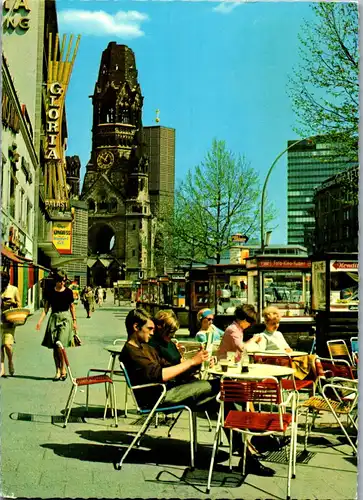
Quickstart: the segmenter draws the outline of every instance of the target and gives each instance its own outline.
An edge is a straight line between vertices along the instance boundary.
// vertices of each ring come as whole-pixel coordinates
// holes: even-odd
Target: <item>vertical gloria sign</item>
[[[55,37],[54,47],[52,33],[49,32],[47,92],[45,158],[45,177],[44,181],[45,191],[45,205],[49,208],[56,208],[64,210],[69,209],[69,198],[68,187],[66,181],[66,172],[64,138],[62,136],[62,126],[66,93],[79,44],[80,36],[77,37],[73,53],[71,58],[71,52],[73,41],[73,34],[69,38],[67,50],[66,49],[67,41],[64,34],[59,48],[59,38],[57,33]]]

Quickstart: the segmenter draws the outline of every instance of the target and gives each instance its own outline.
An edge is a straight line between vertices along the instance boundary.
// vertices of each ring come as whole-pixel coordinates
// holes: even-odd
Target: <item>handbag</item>
[[[73,337],[71,342],[71,346],[73,347],[77,347],[82,345],[82,342],[79,336],[76,332],[74,332]]]

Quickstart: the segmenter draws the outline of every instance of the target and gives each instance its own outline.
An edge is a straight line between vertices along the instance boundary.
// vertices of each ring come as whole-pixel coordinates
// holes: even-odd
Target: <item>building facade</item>
[[[149,193],[152,213],[158,216],[163,215],[160,207],[168,207],[172,208],[174,203],[175,177],[175,129],[162,126],[145,126],[143,129],[146,152],[150,162],[149,179]]]
[[[313,198],[315,189],[329,177],[342,171],[352,165],[351,161],[343,158],[334,158],[333,147],[322,137],[316,137],[311,140],[303,141],[288,150],[288,174],[287,187],[288,191],[287,195],[288,207],[288,244],[305,246],[311,251],[313,247],[313,243],[315,232],[315,218]],[[288,141],[288,146],[290,146],[296,141]]]
[[[88,247],[90,278],[91,283],[104,286],[111,286],[119,279],[135,280],[153,273],[153,226],[149,192],[149,163],[143,141],[142,112],[143,98],[138,80],[138,75],[134,53],[129,47],[111,42],[102,54],[98,77],[92,97],[93,111],[92,146],[91,157],[86,169],[81,198],[87,202],[89,212]]]
[[[359,171],[358,166],[351,167],[344,171],[327,179],[321,186],[317,188],[314,194],[315,216],[315,229],[314,252],[318,253],[329,252],[358,252],[358,193]]]

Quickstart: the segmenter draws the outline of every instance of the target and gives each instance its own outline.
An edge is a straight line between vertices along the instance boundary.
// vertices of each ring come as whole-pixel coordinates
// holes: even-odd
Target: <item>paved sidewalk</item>
[[[91,412],[85,417],[85,391],[78,391],[71,420],[65,430],[62,426],[62,413],[70,388],[70,381],[52,382],[54,367],[51,351],[41,346],[45,325],[39,333],[34,328],[40,314],[39,310],[24,326],[17,329],[14,361],[16,376],[1,379],[2,412],[1,421],[1,492],[3,496],[53,498],[152,498],[286,498],[286,470],[283,453],[270,457],[266,463],[277,471],[274,478],[264,478],[248,475],[243,483],[238,472],[228,473],[227,461],[220,464],[214,476],[211,494],[206,496],[205,489],[213,436],[208,430],[207,420],[198,418],[199,468],[192,474],[188,469],[189,460],[188,427],[186,416],[180,419],[168,439],[166,425],[150,428],[139,449],[133,450],[127,458],[122,471],[116,471],[112,465],[137,429],[138,417],[131,408],[127,419],[123,418],[124,382],[116,384],[119,413],[119,427],[114,429],[112,419],[103,420],[104,388],[96,386],[90,388]],[[357,466],[350,449],[336,434],[336,430],[330,421],[330,426],[324,428],[324,434],[312,436],[309,442],[310,454],[304,459],[298,449],[300,460],[297,467],[297,478],[292,481],[292,498],[307,499],[352,499],[356,497]],[[128,309],[108,303],[97,309],[91,319],[85,319],[86,313],[81,305],[76,307],[80,335],[84,343],[81,347],[68,350],[72,370],[76,376],[85,376],[90,367],[107,367],[109,353],[102,348],[117,338],[126,338],[124,322]],[[234,457],[233,465],[237,466],[238,458]]]

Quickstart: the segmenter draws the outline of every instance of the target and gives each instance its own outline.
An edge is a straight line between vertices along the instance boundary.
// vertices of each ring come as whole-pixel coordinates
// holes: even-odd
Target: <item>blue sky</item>
[[[202,161],[214,138],[225,140],[229,149],[246,157],[260,174],[262,183],[269,167],[275,158],[286,146],[287,140],[297,137],[293,129],[296,121],[286,89],[289,75],[298,63],[298,36],[303,20],[313,18],[309,3],[300,2],[277,2],[236,4],[212,2],[93,0],[57,0],[60,33],[78,33],[82,36],[67,96],[68,144],[67,155],[80,155],[83,176],[90,156],[92,117],[91,95],[96,81],[102,52],[110,41],[128,45],[135,52],[140,84],[144,96],[143,125],[155,124],[155,110],[160,109],[160,124],[176,128],[176,180],[182,179],[186,171]],[[271,243],[287,243],[287,155],[277,165],[269,181],[268,196],[275,206],[277,215]]]

